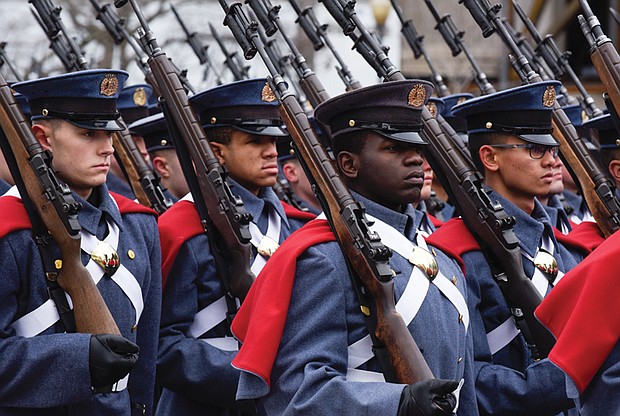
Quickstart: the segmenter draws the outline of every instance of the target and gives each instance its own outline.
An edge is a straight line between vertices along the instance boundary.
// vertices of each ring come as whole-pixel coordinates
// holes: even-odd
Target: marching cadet
[[[175,202],[187,195],[189,191],[174,145],[173,141],[170,137],[163,113],[159,113],[137,120],[127,127],[134,136],[139,137],[144,141],[153,168],[160,177],[162,186],[166,189],[165,195],[170,198]]]
[[[117,100],[117,107],[124,123],[128,125],[139,119],[146,117],[150,114],[151,109],[150,101],[153,94],[152,88],[147,84],[136,84],[138,85],[127,86],[122,89]],[[107,180],[107,185],[110,190],[131,199],[135,199],[134,193],[123,172],[122,168],[116,158],[112,158],[110,170]],[[136,146],[148,163],[149,156],[142,138],[131,134]]]
[[[49,296],[43,258],[30,230],[31,226],[18,193],[12,190],[0,199],[4,219],[0,242],[0,266],[3,271],[3,283],[0,287],[0,315],[2,322],[0,374],[5,381],[0,388],[0,414],[54,414],[111,415],[152,414],[157,342],[161,300],[160,252],[155,212],[119,195],[111,195],[105,184],[113,152],[111,132],[123,129],[116,106],[119,91],[128,76],[124,71],[101,69],[84,71],[18,83],[11,87],[27,97],[32,113],[32,131],[38,142],[53,155],[52,164],[59,178],[66,183],[81,206],[78,215],[81,232],[82,260],[98,287],[122,335],[78,333],[69,333],[71,325],[60,319],[56,306]]]
[[[587,121],[583,124],[584,128],[588,128],[592,132],[593,136],[597,138],[600,145],[600,157],[603,169],[614,183],[616,187],[616,195],[620,197],[620,191],[618,190],[620,186],[620,135],[617,130],[610,114],[605,114]]]
[[[483,175],[490,199],[500,203],[507,215],[515,217],[516,221],[514,228],[523,257],[524,271],[542,296],[568,271],[577,264],[577,260],[556,238],[550,218],[535,196],[548,194],[553,178],[553,167],[558,156],[559,144],[550,134],[552,130],[551,115],[559,82],[549,81],[518,87],[472,99],[452,108],[454,115],[466,119],[469,136],[468,146],[474,163]],[[567,396],[564,374],[546,358],[534,363],[523,337],[516,326],[509,306],[494,278],[490,266],[479,246],[464,244],[471,234],[461,220],[452,220],[453,228],[446,224],[430,237],[429,242],[451,248],[464,262],[468,287],[468,303],[471,316],[471,329],[474,339],[476,392],[481,415],[552,415],[574,406],[574,401]],[[547,261],[552,263],[557,273],[548,273],[544,266]]]
[[[244,344],[232,364],[242,370],[237,399],[257,399],[258,414],[285,415],[411,415],[416,416],[452,414],[457,386],[461,386],[457,415],[477,415],[472,370],[472,341],[469,330],[469,316],[465,299],[465,282],[459,267],[442,253],[428,248],[417,229],[424,214],[412,208],[419,200],[424,180],[422,151],[426,143],[418,134],[422,127],[421,111],[432,91],[432,85],[424,81],[408,80],[381,84],[355,90],[328,100],[315,108],[315,119],[332,130],[332,149],[339,169],[356,199],[361,202],[385,245],[393,250],[389,266],[394,270],[397,307],[436,378],[409,385],[386,382],[372,348],[369,333],[343,253],[326,221],[312,221],[292,236],[276,251],[257,279],[233,323],[233,332]],[[430,266],[437,272],[426,272]]]
[[[616,232],[607,238],[597,249],[566,275],[558,285],[543,301],[536,311],[536,315],[551,331],[558,340],[549,355],[549,359],[566,373],[568,396],[576,399],[580,416],[618,415],[620,411],[620,379],[618,375],[620,368],[620,317],[616,309],[618,294],[617,273],[620,254],[620,233]]]
[[[318,215],[322,210],[320,204],[315,195],[309,180],[308,179],[295,152],[291,146],[291,139],[289,135],[277,141],[278,153],[278,163],[283,176],[286,180],[298,205],[309,212]]]
[[[228,312],[224,289],[207,236],[204,232],[189,194],[161,216],[159,221],[162,243],[164,277],[166,281],[163,299],[158,365],[158,382],[164,389],[156,412],[161,415],[188,415],[254,413],[251,403],[239,403],[235,401],[239,372],[230,365],[238,347],[236,340],[229,336]],[[190,103],[199,116],[207,137],[218,160],[227,169],[231,192],[242,199],[245,208],[253,217],[250,227],[254,249],[251,269],[257,275],[272,251],[293,231],[301,225],[301,221],[286,216],[294,210],[283,206],[272,189],[278,175],[276,138],[288,135],[278,114],[276,99],[264,78],[234,82],[211,89],[190,97]],[[310,219],[315,215],[298,211],[300,216]]]

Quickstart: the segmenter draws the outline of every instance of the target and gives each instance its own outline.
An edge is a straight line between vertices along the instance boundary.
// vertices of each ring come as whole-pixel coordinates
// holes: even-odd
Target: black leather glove
[[[407,386],[402,390],[397,416],[446,416],[451,415],[456,405],[456,397],[452,393],[458,386],[458,382],[453,380],[432,379],[421,381]]]
[[[99,388],[111,385],[121,379],[131,371],[135,364],[138,358],[139,347],[132,342],[120,336],[108,334],[100,334],[96,335],[92,335],[90,340],[89,361],[89,365],[92,387]]]

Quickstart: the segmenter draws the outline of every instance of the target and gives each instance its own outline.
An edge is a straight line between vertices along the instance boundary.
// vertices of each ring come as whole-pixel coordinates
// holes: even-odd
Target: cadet
[[[153,115],[140,119],[129,125],[129,130],[137,137],[141,137],[144,142],[149,155],[152,166],[156,173],[160,176],[162,186],[166,189],[165,194],[175,202],[189,193],[189,189],[186,181],[172,140],[168,131],[163,113],[158,113]]]
[[[575,268],[568,273],[557,286],[543,301],[536,311],[536,315],[551,331],[558,339],[548,358],[566,373],[568,396],[577,399],[579,414],[583,416],[618,415],[620,408],[620,380],[618,376],[620,369],[620,316],[617,312],[618,288],[617,280],[618,260],[620,256],[620,233],[616,232],[605,240],[597,249]]]
[[[535,196],[548,194],[553,178],[553,167],[558,156],[559,143],[550,135],[552,131],[551,114],[560,82],[550,81],[522,86],[472,99],[452,108],[454,115],[466,119],[469,136],[468,144],[473,161],[484,177],[490,200],[500,202],[507,214],[516,218],[515,233],[519,239],[525,273],[542,296],[569,270],[578,263],[566,248],[556,240],[550,219]],[[566,384],[562,372],[547,359],[534,363],[511,314],[511,310],[494,278],[487,260],[479,247],[460,247],[470,233],[460,220],[452,220],[454,224],[461,224],[461,229],[448,233],[448,222],[428,240],[457,251],[464,263],[469,291],[468,299],[474,343],[476,371],[476,390],[481,414],[552,415],[575,405],[566,395]],[[556,275],[543,272],[543,259],[553,256],[553,262],[559,270]]]
[[[0,265],[4,276],[0,291],[2,334],[0,345],[2,352],[1,378],[6,381],[0,388],[1,414],[56,414],[111,415],[152,414],[154,377],[161,297],[160,253],[155,213],[119,195],[110,195],[105,184],[113,152],[111,132],[125,128],[117,121],[116,98],[128,74],[123,71],[102,69],[83,71],[18,83],[11,87],[27,97],[32,111],[33,134],[42,146],[51,152],[53,169],[72,191],[72,195],[82,205],[77,217],[81,226],[82,259],[95,281],[123,336],[67,332],[48,293],[42,258],[27,220],[18,221],[14,228],[2,230],[0,242]],[[24,208],[17,192],[0,198],[4,218],[24,218]],[[117,257],[121,265],[116,269],[106,270],[100,259]]]
[[[292,192],[292,196],[296,201],[299,206],[314,214],[318,215],[322,210],[319,202],[316,197],[309,181],[291,145],[291,139],[289,135],[277,141],[278,151],[278,161],[280,169]]]
[[[417,79],[380,84],[352,91],[326,101],[315,109],[316,120],[330,128],[333,135],[332,148],[341,174],[354,195],[364,206],[384,244],[393,249],[390,266],[394,270],[397,307],[406,318],[406,324],[435,376],[443,380],[429,380],[411,385],[386,383],[371,346],[370,337],[343,254],[326,222],[313,221],[297,232],[279,248],[258,277],[233,323],[233,332],[244,343],[233,364],[242,370],[237,397],[241,399],[258,399],[257,406],[259,414],[288,415],[362,415],[452,415],[453,393],[460,379],[465,381],[460,391],[459,415],[477,415],[472,374],[472,340],[468,331],[469,317],[465,299],[465,282],[459,267],[440,252],[430,255],[418,229],[424,214],[412,208],[419,200],[424,180],[421,152],[426,143],[418,134],[422,127],[421,111],[432,91],[431,84]],[[423,273],[430,263],[438,263],[438,273],[434,278]],[[423,257],[410,263],[407,259],[413,250]]]
[[[162,215],[159,222],[162,239],[164,278],[168,278],[164,291],[158,365],[158,381],[164,389],[158,407],[158,415],[229,414],[233,411],[254,412],[251,404],[234,402],[239,372],[230,365],[238,347],[236,340],[230,336],[224,288],[209,243],[196,214],[190,194]],[[282,205],[272,189],[278,173],[277,162],[276,138],[288,135],[277,112],[277,102],[265,79],[251,79],[223,85],[192,96],[190,101],[199,117],[215,154],[228,173],[231,191],[243,200],[245,208],[254,217],[250,228],[253,246],[259,248],[253,250],[252,270],[256,275],[268,259],[268,250],[273,250],[301,223],[288,218]],[[311,218],[315,215],[298,212]]]
[[[137,84],[139,85],[127,86],[122,89],[117,100],[117,108],[121,115],[123,122],[128,125],[141,118],[147,117],[150,113],[150,106],[149,101],[153,93],[152,88],[146,84]],[[134,193],[123,172],[122,168],[116,158],[112,158],[110,170],[110,174],[107,179],[107,185],[110,190],[131,199],[135,199]],[[147,152],[142,138],[131,134],[137,147],[140,151],[147,162],[149,161],[149,156]]]

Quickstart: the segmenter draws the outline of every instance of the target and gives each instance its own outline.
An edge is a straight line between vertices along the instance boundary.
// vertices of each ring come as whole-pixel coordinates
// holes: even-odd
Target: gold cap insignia
[[[427,107],[433,118],[436,118],[437,114],[437,107],[435,103],[433,102],[428,102],[427,105]]]
[[[261,97],[262,101],[270,103],[276,100],[276,97],[268,83],[266,83],[261,92]]]
[[[117,77],[113,74],[106,74],[102,80],[100,86],[100,94],[107,96],[112,96],[116,94],[118,90],[118,81]]]
[[[543,98],[543,106],[548,107],[552,107],[554,104],[556,98],[556,94],[555,89],[553,86],[547,86],[542,98]]]
[[[426,90],[422,84],[415,84],[411,90],[408,95],[408,104],[415,107],[419,107],[425,103],[426,97]]]
[[[145,91],[144,88],[140,87],[135,90],[133,96],[133,101],[136,106],[145,106],[147,103],[147,96]]]

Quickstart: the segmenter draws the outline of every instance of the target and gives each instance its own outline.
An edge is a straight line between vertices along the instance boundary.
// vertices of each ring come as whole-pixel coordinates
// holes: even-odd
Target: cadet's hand
[[[108,334],[100,334],[96,335],[92,335],[90,340],[89,361],[91,383],[94,388],[98,388],[111,385],[122,378],[129,373],[135,364],[138,358],[139,347],[132,342],[120,336]]]
[[[446,416],[451,414],[456,405],[456,396],[452,393],[458,386],[458,382],[453,380],[432,379],[418,382],[405,387],[401,395],[397,416]]]

